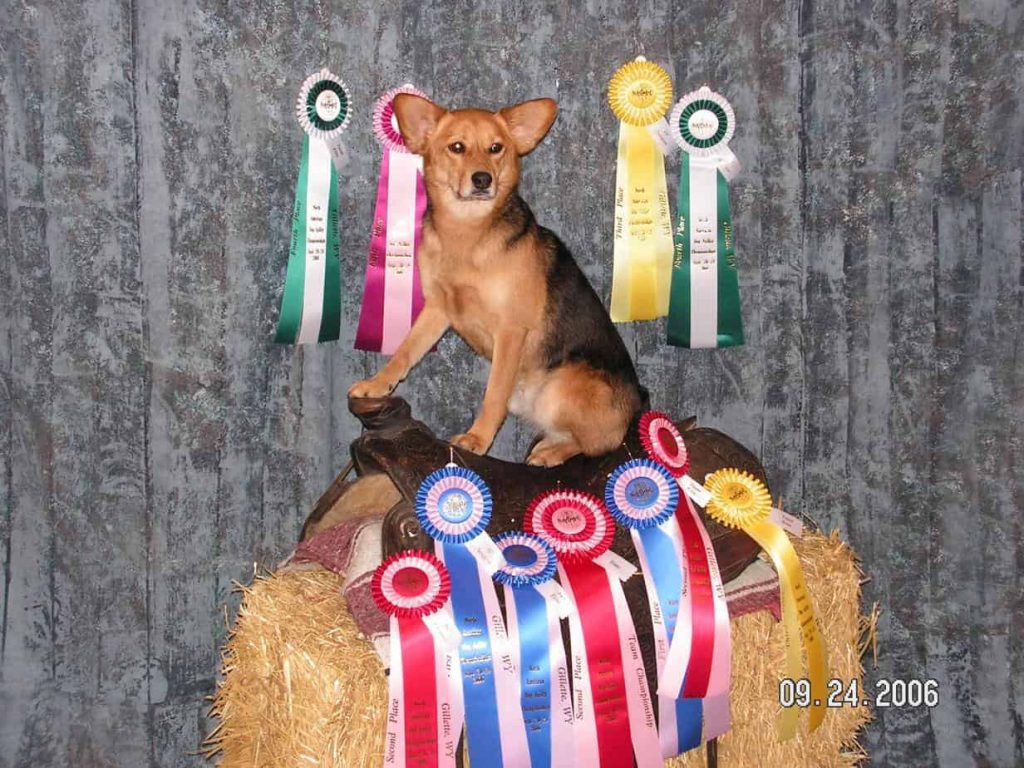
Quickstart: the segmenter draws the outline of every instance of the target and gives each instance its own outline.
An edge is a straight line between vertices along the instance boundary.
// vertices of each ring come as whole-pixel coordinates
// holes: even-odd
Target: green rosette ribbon
[[[340,334],[341,296],[338,225],[339,209],[337,186],[337,170],[344,158],[344,148],[339,138],[350,119],[350,95],[342,80],[325,68],[307,77],[301,86],[296,107],[297,118],[304,131],[301,162],[297,181],[288,264],[275,342],[303,344],[337,340]]]
[[[676,224],[673,237],[673,264],[667,327],[669,344],[688,348],[708,348],[738,346],[744,343],[735,253],[735,241],[731,217],[728,183],[740,170],[739,162],[727,145],[735,130],[735,116],[731,106],[723,96],[705,86],[681,98],[673,110],[669,123],[671,132],[682,150]]]

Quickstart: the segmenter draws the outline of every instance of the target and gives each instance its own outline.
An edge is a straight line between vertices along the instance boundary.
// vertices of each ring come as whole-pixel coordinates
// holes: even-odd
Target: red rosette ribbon
[[[678,479],[683,498],[675,514],[681,536],[681,556],[687,575],[680,607],[679,619],[659,681],[659,694],[673,698],[700,698],[728,696],[731,677],[731,632],[724,588],[711,539],[695,506],[691,489],[701,485],[687,476],[689,457],[683,437],[668,415],[651,410],[641,417],[638,436],[649,457],[661,464]],[[728,716],[715,716],[712,710],[705,710],[705,738],[711,738],[729,730]]]
[[[452,733],[452,723],[441,716],[449,711],[449,685],[444,666],[445,653],[438,639],[443,637],[439,619],[450,594],[450,579],[447,569],[439,559],[426,552],[410,551],[391,556],[378,566],[371,579],[371,593],[377,606],[390,617],[390,655],[389,700],[386,718],[385,765],[452,768],[458,735]]]
[[[683,438],[677,427],[665,413],[654,411],[648,411],[641,418],[639,425],[639,437],[642,445],[650,458],[665,466],[673,476],[678,477],[685,475],[689,467],[689,457]]]
[[[635,755],[637,765],[661,764],[659,739],[638,638],[620,581],[636,572],[632,565],[610,551],[615,529],[613,520],[598,497],[574,490],[555,490],[536,496],[527,509],[524,525],[527,532],[542,537],[555,551],[559,560],[558,571],[561,584],[574,600],[578,610],[569,617],[570,635],[573,656],[574,706],[577,725],[576,753],[579,764],[611,768],[633,768]]]

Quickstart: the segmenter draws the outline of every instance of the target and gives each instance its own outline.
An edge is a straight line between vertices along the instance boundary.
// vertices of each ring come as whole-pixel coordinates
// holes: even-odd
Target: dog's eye
[[[497,154],[501,152],[504,148],[502,144],[496,142],[489,146],[489,153],[493,154]]]
[[[455,142],[447,146],[450,151],[455,154],[460,154],[464,153],[465,149],[465,145],[461,142]]]

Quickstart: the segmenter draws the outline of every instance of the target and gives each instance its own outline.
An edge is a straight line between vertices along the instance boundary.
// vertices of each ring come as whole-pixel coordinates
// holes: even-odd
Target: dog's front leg
[[[371,397],[384,397],[390,394],[395,388],[450,327],[450,322],[444,311],[433,303],[427,302],[424,306],[406,337],[384,367],[372,378],[357,382],[350,387],[347,396],[356,398]]]
[[[527,332],[519,327],[501,330],[495,337],[490,371],[481,411],[468,432],[453,437],[451,442],[455,445],[478,454],[486,453],[507,415],[509,399],[512,393],[518,373]]]

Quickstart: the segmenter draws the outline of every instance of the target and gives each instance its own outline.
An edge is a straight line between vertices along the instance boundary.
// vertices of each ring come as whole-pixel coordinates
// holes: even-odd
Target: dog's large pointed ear
[[[508,125],[519,155],[525,155],[532,151],[548,132],[557,115],[557,103],[548,97],[524,102],[514,106],[501,109],[499,113]]]
[[[394,96],[393,107],[400,131],[407,147],[416,154],[422,154],[425,149],[429,138],[446,110],[425,98],[413,94],[401,93]]]

